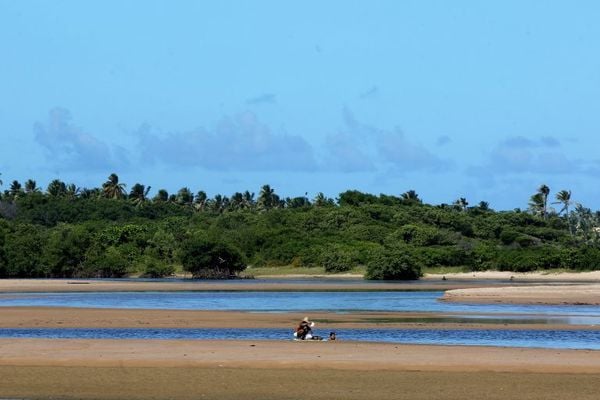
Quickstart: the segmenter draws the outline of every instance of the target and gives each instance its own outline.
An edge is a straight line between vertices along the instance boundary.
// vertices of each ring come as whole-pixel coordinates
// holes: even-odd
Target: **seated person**
[[[300,323],[297,329],[296,330],[296,337],[301,340],[305,340],[307,337],[307,335],[311,334],[312,330],[311,328],[314,326],[314,322],[309,321],[308,317],[305,317]]]

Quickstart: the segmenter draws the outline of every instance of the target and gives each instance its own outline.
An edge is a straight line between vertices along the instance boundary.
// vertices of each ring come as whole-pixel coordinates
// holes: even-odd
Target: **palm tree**
[[[225,196],[223,196],[219,194],[216,194],[210,203],[210,207],[212,211],[219,213],[223,212],[229,203],[229,199]]]
[[[14,197],[16,198],[17,197],[23,192],[21,184],[16,180],[14,180],[11,184],[9,191],[9,194]]]
[[[562,190],[557,193],[555,197],[557,201],[552,204],[562,204],[563,206],[559,212],[559,216],[564,210],[568,225],[569,231],[572,236],[573,234],[571,224],[571,220],[569,212],[569,205],[572,204],[571,199],[571,191]]]
[[[480,201],[477,206],[478,209],[482,211],[488,211],[490,210],[489,205],[489,203],[485,201]]]
[[[550,192],[550,188],[547,185],[543,184],[538,188],[538,193],[541,194],[543,203],[543,213],[542,215],[544,219],[547,218],[547,205],[548,197]]]
[[[79,195],[82,190],[73,183],[69,184],[66,187],[65,195],[69,198],[73,199],[79,196]]]
[[[268,210],[272,208],[279,207],[280,205],[280,198],[270,186],[271,185],[263,185],[260,192],[257,202],[258,208],[262,210]]]
[[[3,182],[0,178],[0,186],[4,185],[3,184]],[[1,172],[0,174],[1,176]]]
[[[251,193],[247,190],[243,193],[242,198],[243,209],[244,208],[249,209],[254,207],[255,203],[254,198],[255,194],[253,192]]]
[[[158,202],[166,202],[169,200],[169,196],[168,192],[164,189],[160,189],[155,196],[154,195],[153,201]]]
[[[49,184],[47,188],[47,192],[50,196],[57,197],[65,195],[67,190],[66,187],[65,183],[61,181],[58,179],[53,179]]]
[[[243,194],[239,192],[235,192],[231,197],[230,202],[230,206],[233,210],[237,210],[245,208],[244,207],[243,198]]]
[[[129,194],[129,198],[132,202],[132,203],[138,207],[145,203],[147,201],[147,197],[151,188],[149,185],[147,188],[141,184],[137,183],[133,185]]]
[[[467,209],[468,204],[469,204],[466,198],[460,198],[456,200],[455,201],[453,204],[459,207],[462,211],[466,211]]]
[[[594,228],[594,221],[595,219],[590,209],[582,206],[581,204],[576,204],[574,212],[574,217],[577,223],[576,228],[577,231],[582,233],[586,241],[590,239],[591,234]]]
[[[24,189],[25,187],[25,192],[29,194],[31,193],[35,193],[40,192],[40,188],[38,187],[37,186],[36,181],[31,179],[29,179],[25,182]]]
[[[538,192],[530,197],[529,206],[529,208],[534,215],[539,215],[543,217],[545,212],[545,201],[544,196],[542,193]]]
[[[126,185],[123,183],[119,183],[119,179],[117,174],[113,173],[108,177],[108,180],[102,185],[104,197],[112,199],[121,199],[125,197],[125,189]]]
[[[401,194],[401,198],[402,198],[404,203],[411,204],[421,204],[422,202],[415,190],[408,190],[408,191]]]
[[[97,198],[101,196],[101,192],[99,188],[93,188],[91,189],[85,188],[80,191],[80,198],[87,199]]]
[[[194,196],[190,189],[186,187],[182,187],[177,193],[176,197],[176,201],[178,204],[185,205],[192,205]]]
[[[194,209],[198,211],[203,211],[206,207],[208,199],[206,192],[199,190],[195,196],[194,203]]]
[[[313,203],[315,207],[323,207],[327,205],[327,199],[323,192],[319,192],[315,197],[313,200]]]

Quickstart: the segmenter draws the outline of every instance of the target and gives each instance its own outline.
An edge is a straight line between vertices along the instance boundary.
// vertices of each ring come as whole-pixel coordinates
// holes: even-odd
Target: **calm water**
[[[442,291],[426,292],[308,292],[195,292],[130,292],[102,293],[98,292],[84,293],[29,293],[0,295],[0,306],[41,306],[62,307],[152,309],[230,310],[263,312],[316,311],[348,312],[357,311],[381,311],[428,312],[465,315],[472,314],[494,317],[494,314],[514,314],[559,316],[563,317],[565,323],[600,324],[600,306],[530,305],[464,304],[440,302],[439,298],[443,295]]]
[[[366,341],[413,344],[466,345],[549,348],[564,349],[581,349],[600,350],[600,331],[582,330],[572,331],[550,330],[546,331],[530,330],[402,330],[380,329],[344,329],[337,332],[339,340]],[[35,329],[0,329],[0,338],[107,339],[144,339],[207,340],[214,339],[237,340],[290,340],[292,331],[288,329],[162,329],[78,329],[62,328],[56,329],[39,328]],[[328,332],[320,332],[316,329],[315,333],[327,336]]]
[[[600,306],[498,305],[486,305],[447,303],[438,300],[444,292],[381,292],[240,292],[194,292],[189,292],[43,293],[0,294],[0,306],[35,306],[101,308],[213,310],[234,310],[254,312],[296,312],[327,311],[346,313],[357,311],[389,311],[438,313],[462,322],[471,319],[500,323],[527,322],[531,323],[600,324]],[[482,345],[502,346],[587,349],[600,349],[600,331],[586,330],[423,330],[374,329],[344,329],[337,332],[341,340],[348,340],[424,344]],[[175,339],[207,339],[288,340],[292,337],[290,329],[68,329],[45,329],[0,329],[0,337],[57,338]],[[320,332],[317,328],[316,334],[327,336],[328,332]]]

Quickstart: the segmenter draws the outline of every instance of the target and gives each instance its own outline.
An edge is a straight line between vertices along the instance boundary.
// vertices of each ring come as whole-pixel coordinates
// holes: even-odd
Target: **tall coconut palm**
[[[280,198],[271,187],[267,184],[262,186],[257,202],[258,208],[262,210],[268,210],[272,208],[279,207],[280,205]]]
[[[147,197],[151,188],[149,185],[147,188],[141,184],[137,183],[133,185],[129,194],[129,198],[136,207],[138,207],[142,205],[148,200]]]
[[[214,212],[220,213],[223,212],[228,205],[229,203],[229,199],[225,196],[223,196],[219,194],[218,194],[214,196],[214,197],[210,202],[210,209]]]
[[[235,192],[231,197],[230,202],[230,206],[232,210],[237,210],[242,209],[244,208],[243,199],[243,194],[239,192]]]
[[[468,202],[466,198],[460,198],[456,200],[455,201],[453,204],[460,208],[462,211],[466,211],[469,203]]]
[[[67,190],[66,188],[66,184],[58,179],[53,179],[49,184],[46,190],[49,195],[53,197],[65,196]]]
[[[581,204],[576,204],[574,212],[574,218],[576,222],[576,231],[582,235],[586,241],[589,240],[591,236],[594,231],[594,225],[595,219],[590,209],[582,206]]]
[[[490,210],[489,205],[489,203],[485,201],[480,201],[477,206],[478,209],[482,211],[488,211]]]
[[[411,204],[421,204],[422,202],[415,190],[408,190],[408,191],[401,194],[401,197],[404,203]]]
[[[0,178],[0,186],[4,185],[3,184],[3,182]],[[1,176],[1,172],[0,174]]]
[[[542,211],[543,211],[542,215],[544,219],[547,218],[547,207],[548,197],[550,192],[550,188],[547,185],[543,184],[538,188],[538,192],[542,197],[542,204],[543,206]]]
[[[36,181],[31,179],[28,179],[25,183],[24,188],[26,193],[30,194],[31,193],[35,193],[40,192],[40,188],[38,187],[37,186]]]
[[[323,207],[327,205],[327,199],[323,192],[319,192],[315,197],[313,200],[313,203],[315,207]]]
[[[252,193],[247,190],[243,193],[242,198],[242,200],[243,208],[248,209],[250,209],[254,207],[255,203],[254,198],[255,195],[252,191]]]
[[[158,202],[166,202],[169,200],[169,196],[168,192],[164,189],[160,189],[155,196],[154,195],[153,201]]]
[[[208,197],[205,191],[199,190],[195,196],[194,203],[194,209],[197,211],[204,211],[207,205]]]
[[[190,189],[186,187],[184,187],[178,190],[176,197],[176,201],[178,204],[185,205],[192,205],[194,197],[194,196]]]
[[[569,210],[569,205],[573,204],[571,203],[571,191],[562,190],[557,193],[555,197],[557,201],[552,204],[562,204],[563,206],[559,212],[559,216],[563,212],[565,212],[565,216],[567,220],[570,234],[573,235]]]
[[[121,199],[125,197],[125,191],[126,185],[123,183],[119,183],[119,178],[117,174],[113,173],[108,177],[108,180],[102,185],[103,193],[104,197],[112,199]]]
[[[21,194],[23,193],[22,186],[17,180],[14,180],[11,184],[10,186],[9,193],[12,196],[16,198],[17,197]]]
[[[65,193],[66,197],[73,199],[78,197],[80,195],[81,189],[78,187],[73,183],[66,185],[66,189]]]
[[[89,199],[96,198],[100,197],[102,191],[98,188],[94,188],[90,189],[86,188],[83,188],[80,192],[79,197],[85,199]]]
[[[542,193],[538,192],[531,196],[529,202],[529,208],[531,212],[535,215],[541,216],[543,217],[545,213],[545,201],[544,196]]]

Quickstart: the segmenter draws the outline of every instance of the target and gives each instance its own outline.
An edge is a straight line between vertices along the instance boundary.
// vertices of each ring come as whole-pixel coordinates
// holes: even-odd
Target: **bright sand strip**
[[[535,286],[470,288],[464,289],[447,290],[442,298],[444,301],[463,302],[494,303],[529,304],[549,304],[592,305],[600,305],[600,284],[588,284],[584,285],[551,285]]]
[[[305,315],[297,312],[287,313],[267,313],[224,311],[182,310],[65,308],[61,307],[0,307],[0,328],[254,328],[258,329],[269,328],[290,328],[290,335],[292,330]],[[356,312],[344,314],[321,312],[309,313],[310,319],[317,322],[316,332],[326,336],[330,330],[338,331],[343,339],[343,329],[519,329],[542,330],[600,330],[600,326],[545,323],[529,323],[525,320],[518,323],[493,322],[488,320],[484,323],[475,319],[450,320],[444,315],[429,313],[379,312]]]
[[[469,287],[479,287],[482,283],[460,282],[453,283],[441,280],[415,283],[407,282],[396,282],[372,281],[366,282],[361,279],[328,280],[316,279],[314,283],[310,282],[311,277],[306,277],[306,282],[286,281],[282,279],[275,281],[264,280],[259,282],[251,280],[221,281],[195,281],[191,280],[157,281],[115,280],[78,280],[56,279],[0,279],[0,293],[33,292],[80,292],[167,291],[331,291],[366,290],[370,291],[409,290],[440,290]]]
[[[446,346],[423,346],[370,343],[334,342],[208,341],[116,340],[67,340],[1,339],[0,344],[0,395],[6,398],[125,399],[296,399],[308,397],[312,399],[456,399],[473,398],[500,399],[597,399],[600,388],[600,353],[592,351]]]

